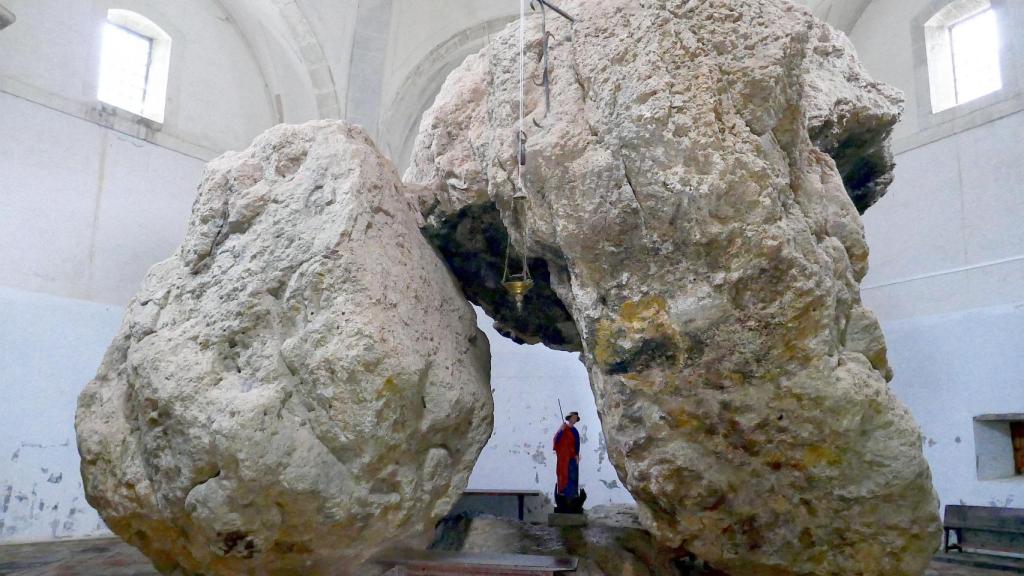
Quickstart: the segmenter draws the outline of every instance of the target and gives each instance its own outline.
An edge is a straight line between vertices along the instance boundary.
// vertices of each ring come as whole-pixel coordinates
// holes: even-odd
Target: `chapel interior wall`
[[[130,0],[117,5],[148,15],[176,38],[167,118],[159,132],[125,118],[102,117],[95,99],[98,31],[109,2],[66,3],[59,0],[3,0],[19,20],[0,34],[0,233],[0,339],[0,384],[8,395],[0,411],[0,497],[0,542],[91,536],[107,533],[82,497],[73,432],[74,401],[119,326],[122,310],[148,268],[169,255],[180,242],[204,161],[226,150],[243,148],[254,135],[281,120],[298,122],[317,117],[321,110],[309,72],[296,64],[302,44],[256,14],[197,0],[169,4],[155,0]],[[1002,93],[937,119],[921,114],[920,61],[914,25],[935,1],[877,0],[842,18],[857,22],[850,35],[870,73],[908,93],[907,115],[896,130],[897,182],[864,219],[872,256],[862,295],[884,324],[896,377],[891,386],[920,422],[936,485],[943,503],[1021,505],[1024,483],[1019,479],[976,480],[972,417],[991,412],[1024,412],[1024,361],[1019,354],[1024,317],[1024,148],[1024,97],[1020,88],[1023,37],[1015,35],[1005,49],[1009,83]],[[419,118],[448,72],[514,15],[515,8],[481,0],[433,12],[410,0],[359,1],[362,18],[339,19],[353,7],[307,0],[299,3],[327,61],[343,116],[375,126],[381,146],[401,163]],[[549,439],[557,422],[557,398],[585,417],[583,476],[592,504],[630,500],[608,464],[586,374],[576,355],[533,346],[517,346],[498,337],[481,319],[492,343],[496,408],[495,432],[470,480],[470,488],[547,489],[554,468]],[[994,0],[1006,13],[1005,30],[1024,27],[1022,3]]]
[[[1024,313],[1024,147],[1024,94],[1020,81],[1024,64],[1023,37],[1017,32],[1024,24],[1024,3],[993,0],[1000,23],[1003,90],[936,115],[931,112],[922,24],[950,0],[873,0],[850,35],[865,66],[873,77],[902,89],[907,97],[906,111],[893,136],[896,155],[895,182],[886,195],[863,216],[870,251],[870,270],[862,285],[863,301],[878,315],[886,335],[894,378],[890,387],[910,409],[923,430],[925,451],[942,504],[1020,506],[1024,498],[1024,477],[979,481],[977,469],[974,417],[994,413],[1024,413],[1024,359],[1021,354]]]

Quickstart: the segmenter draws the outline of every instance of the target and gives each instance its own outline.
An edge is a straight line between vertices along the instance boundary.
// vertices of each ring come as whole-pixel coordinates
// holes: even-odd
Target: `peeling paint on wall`
[[[78,456],[75,447],[69,442],[50,444],[21,442],[15,465],[5,466],[1,471],[4,475],[0,500],[0,543],[88,537],[110,534],[94,510],[84,504],[81,484],[64,482],[65,472],[61,468],[68,466],[77,475]]]
[[[543,466],[547,464],[547,457],[543,445],[538,444],[538,445],[532,456],[532,460],[536,463]]]
[[[74,437],[74,415],[79,391],[94,373],[110,340],[120,324],[122,311],[116,307],[0,288],[0,363],[0,382],[19,384],[5,388],[5,400],[0,406],[0,544],[110,535],[96,512],[86,505],[79,476],[79,457]],[[59,341],[60,354],[48,354],[41,351],[52,350]]]
[[[989,501],[988,505],[992,507],[1003,507],[1007,508],[1011,507],[1014,501],[1014,495],[1010,495],[1002,499],[994,499]]]

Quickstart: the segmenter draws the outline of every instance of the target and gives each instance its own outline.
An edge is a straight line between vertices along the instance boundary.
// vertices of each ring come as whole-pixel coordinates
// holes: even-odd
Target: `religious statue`
[[[557,455],[555,501],[556,505],[555,512],[580,514],[586,499],[586,492],[579,489],[580,436],[574,425],[581,420],[577,411],[573,411],[564,417],[564,421],[554,436],[553,448]]]

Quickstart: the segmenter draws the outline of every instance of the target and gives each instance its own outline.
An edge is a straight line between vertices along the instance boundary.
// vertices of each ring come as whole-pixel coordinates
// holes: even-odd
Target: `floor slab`
[[[0,546],[0,576],[154,576],[158,575],[146,558],[134,548],[117,539],[95,539],[60,541],[43,543]],[[1010,574],[1024,574],[1024,569],[998,570],[962,565],[936,560],[931,563],[925,576],[1006,576]]]

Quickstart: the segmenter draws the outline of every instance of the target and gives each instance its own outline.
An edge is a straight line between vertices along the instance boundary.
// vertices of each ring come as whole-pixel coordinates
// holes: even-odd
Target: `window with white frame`
[[[171,41],[170,36],[152,22],[139,14],[125,10],[108,10],[108,17],[103,26],[98,95],[98,99],[105,103],[157,122],[163,122],[166,99]]]
[[[998,13],[993,8],[989,0],[959,0],[948,4],[925,23],[925,37],[927,50],[932,111],[936,113],[976,99],[1002,89]]]

